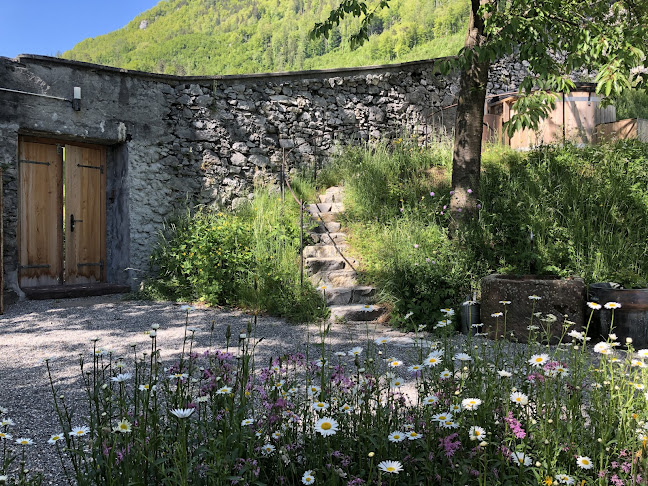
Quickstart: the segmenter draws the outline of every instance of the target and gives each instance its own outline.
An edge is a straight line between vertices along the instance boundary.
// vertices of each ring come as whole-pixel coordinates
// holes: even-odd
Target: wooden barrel
[[[648,289],[616,289],[611,287],[609,283],[596,283],[589,285],[589,300],[604,305],[609,302],[616,302],[621,304],[621,308],[614,310],[614,320],[612,324],[612,311],[604,308],[594,313],[593,321],[599,324],[599,336],[595,336],[595,341],[597,337],[605,340],[610,332],[614,333],[623,345],[627,337],[632,338],[634,348],[644,348],[648,346]]]

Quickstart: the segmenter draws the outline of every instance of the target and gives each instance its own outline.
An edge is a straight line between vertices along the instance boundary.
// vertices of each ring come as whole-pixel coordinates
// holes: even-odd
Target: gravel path
[[[93,338],[99,337],[98,346],[111,350],[115,356],[127,356],[131,350],[130,345],[135,342],[148,348],[150,341],[147,332],[155,322],[159,324],[158,339],[163,361],[170,361],[178,355],[182,346],[186,313],[178,304],[159,302],[123,301],[120,295],[79,299],[34,301],[26,301],[10,306],[0,318],[0,406],[7,408],[15,424],[10,431],[14,437],[30,437],[35,445],[28,447],[28,466],[35,471],[42,471],[45,479],[44,484],[66,484],[47,439],[59,430],[54,410],[44,360],[49,357],[54,376],[55,386],[78,410],[83,397],[80,385],[79,354],[91,359]],[[264,317],[259,319],[257,337],[264,337],[257,350],[263,358],[292,351],[304,351],[308,339],[318,340],[319,325],[295,325],[276,318]],[[214,348],[225,347],[225,328],[231,324],[232,337],[245,328],[252,317],[240,311],[198,308],[189,312],[189,325],[203,330],[196,333],[195,351],[205,351],[209,345],[210,325],[214,322]],[[361,345],[366,342],[367,325],[333,324],[328,341],[333,349],[346,351],[355,345]],[[381,325],[370,324],[370,336],[386,335],[391,337],[394,356],[402,356],[402,347],[412,342],[405,334]],[[79,423],[86,423],[80,418]]]

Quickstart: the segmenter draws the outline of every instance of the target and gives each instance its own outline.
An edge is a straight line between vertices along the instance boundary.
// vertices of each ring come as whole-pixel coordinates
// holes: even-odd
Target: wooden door
[[[19,228],[19,282],[22,287],[34,287],[67,284],[86,284],[105,281],[105,192],[106,152],[104,147],[82,144],[73,144],[38,138],[22,137],[19,144],[20,215]]]
[[[62,149],[55,144],[21,141],[19,148],[19,170],[20,198],[19,209],[20,213],[19,228],[19,279],[21,287],[28,287],[58,284],[62,282],[63,261],[62,256],[62,213],[63,209],[62,190]]]
[[[100,282],[105,281],[105,171],[105,151],[104,147],[80,146],[66,144],[65,156],[65,260],[64,283],[69,284],[76,284]]]

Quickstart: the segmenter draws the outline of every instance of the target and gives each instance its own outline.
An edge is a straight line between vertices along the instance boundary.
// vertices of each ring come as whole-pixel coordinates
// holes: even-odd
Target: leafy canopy
[[[648,85],[648,74],[644,66],[648,49],[648,2],[633,0],[471,0],[475,6],[480,5],[478,14],[484,22],[484,34],[477,46],[462,49],[457,57],[442,61],[442,69],[446,72],[453,68],[466,69],[475,57],[480,62],[490,62],[509,54],[529,63],[530,73],[519,88],[523,95],[513,107],[519,112],[517,119],[512,119],[514,127],[532,126],[552,109],[556,101],[551,92],[568,92],[574,89],[573,74],[587,70],[596,71],[596,92],[607,97],[615,97],[631,87],[644,88]],[[343,0],[337,9],[333,10],[325,22],[317,24],[311,33],[315,37],[326,34],[347,15],[364,16],[361,28],[352,37],[354,44],[359,45],[367,38],[366,28],[378,9],[389,6],[391,0],[381,0],[371,9],[366,0]]]

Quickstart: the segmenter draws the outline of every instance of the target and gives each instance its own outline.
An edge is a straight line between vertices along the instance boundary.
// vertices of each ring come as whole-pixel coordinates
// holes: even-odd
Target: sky
[[[155,6],[161,0],[0,0],[0,56],[13,58],[20,54],[34,54],[52,56],[70,49],[77,43],[89,37],[95,37],[121,28],[139,14]]]

